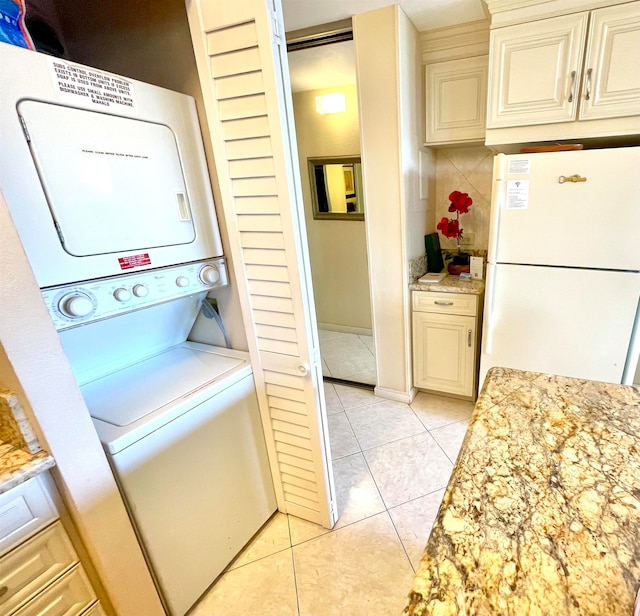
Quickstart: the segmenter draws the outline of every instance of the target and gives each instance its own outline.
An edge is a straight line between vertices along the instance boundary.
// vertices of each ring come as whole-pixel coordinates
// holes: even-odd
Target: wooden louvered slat
[[[244,260],[246,264],[254,264],[278,266],[286,267],[286,254],[283,250],[263,249],[245,249],[243,252]]]
[[[304,498],[310,502],[318,503],[317,494],[313,491],[302,488],[292,484],[285,484],[285,491],[292,495],[295,495]]]
[[[299,458],[307,461],[311,463],[310,468],[313,468],[313,456],[310,449],[300,447],[294,444],[275,439],[275,450],[283,454],[287,454],[292,457]]]
[[[280,398],[276,396],[270,396],[269,400],[271,407],[277,408],[295,413],[305,414],[306,409],[304,403],[297,402],[293,400],[285,398]]]
[[[317,483],[313,481],[306,480],[296,476],[283,473],[282,475],[282,479],[285,484],[295,486],[315,493],[317,490]]]
[[[313,461],[309,458],[305,458],[298,456],[286,451],[284,444],[280,447],[277,447],[277,459],[280,464],[288,464],[304,471],[314,472],[314,468]]]
[[[277,197],[271,196],[248,196],[246,197],[237,197],[235,201],[236,214],[279,214],[279,205]]]
[[[271,408],[271,415],[272,419],[294,424],[308,428],[308,418],[304,415],[293,413],[275,408]]]
[[[273,433],[276,441],[294,446],[304,450],[311,450],[311,444],[307,438],[299,437],[295,435],[280,431],[274,430]]]
[[[275,172],[272,157],[266,157],[264,158],[257,158],[231,161],[229,165],[230,175],[233,179],[244,178],[273,176]]]
[[[242,231],[268,233],[278,233],[281,229],[281,218],[277,215],[244,215],[238,215],[238,228]]]
[[[272,339],[258,337],[258,347],[260,351],[285,355],[295,357],[299,355],[300,350],[297,343],[286,342]]]
[[[266,385],[266,392],[268,396],[277,397],[288,400],[300,402],[300,403],[304,404],[305,400],[305,395],[303,390],[293,388],[267,382]]]
[[[234,52],[244,48],[255,47],[258,43],[258,36],[254,21],[248,21],[241,24],[237,24],[227,28],[221,28],[209,33],[206,35],[207,49],[207,53],[211,56],[223,53]]]
[[[276,282],[288,282],[289,276],[287,268],[282,266],[247,264],[246,271],[248,278],[255,280],[260,280]]]
[[[246,231],[240,233],[240,243],[243,248],[261,248],[284,249],[284,241],[281,234],[271,234],[267,235],[262,233]]]
[[[298,477],[306,480],[315,482],[316,478],[315,473],[312,471],[304,469],[297,465],[295,466],[288,464],[284,462],[280,461],[279,466],[281,473],[290,475]]]
[[[263,116],[267,114],[266,101],[264,94],[256,94],[248,96],[228,99],[220,101],[219,106],[220,115],[223,122],[228,120],[254,117]]]
[[[297,340],[296,329],[280,327],[275,327],[266,325],[256,324],[256,335],[260,338],[283,341],[284,342],[296,342]]]
[[[229,161],[233,160],[267,156],[271,156],[273,153],[271,139],[270,137],[260,137],[258,138],[244,139],[225,142],[227,157]],[[233,99],[229,102],[231,103],[238,99]]]
[[[215,83],[216,95],[219,100],[264,93],[264,87],[262,79],[262,73],[259,71],[233,75],[232,76],[215,79]]]
[[[224,139],[230,141],[240,139],[263,137],[269,134],[269,128],[268,121],[266,116],[257,116],[259,117],[244,118],[233,120],[226,120],[222,125]]]
[[[283,373],[264,370],[264,380],[267,385],[271,384],[280,385],[287,388],[300,390],[304,392],[304,383],[302,377]]]
[[[261,69],[258,46],[254,46],[237,51],[221,54],[213,55],[211,59],[211,71],[215,74],[217,78],[234,75],[238,73],[238,66],[242,66],[243,72],[258,71]]]
[[[257,295],[286,298],[291,298],[291,291],[289,283],[285,283],[265,281],[259,281],[248,280],[250,291],[253,295]]]
[[[283,485],[285,495],[285,499],[289,502],[309,509],[314,511],[318,511],[319,504],[317,500],[307,499],[291,490],[287,489],[290,486]]]
[[[257,324],[285,327],[295,329],[296,325],[294,315],[278,312],[266,311],[253,309],[254,321]]]
[[[258,196],[262,195],[266,196],[273,195],[277,195],[277,184],[274,177],[267,177],[265,178],[249,178],[232,180],[232,188],[234,197],[253,196]]]
[[[254,310],[266,311],[274,313],[281,313],[284,315],[293,315],[292,301],[287,298],[281,298],[261,296],[254,296],[252,299],[252,303]]]
[[[305,439],[310,439],[309,427],[301,426],[287,422],[275,419],[272,419],[272,425],[273,429],[281,433],[285,433],[290,436],[299,437]]]

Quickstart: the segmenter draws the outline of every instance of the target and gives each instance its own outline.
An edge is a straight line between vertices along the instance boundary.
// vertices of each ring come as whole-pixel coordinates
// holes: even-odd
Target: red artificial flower
[[[456,219],[449,219],[444,216],[437,225],[437,230],[441,231],[444,236],[450,238],[458,238],[462,237],[462,229],[459,228],[459,221]]]
[[[469,197],[468,193],[463,193],[459,191],[454,191],[449,195],[449,199],[451,203],[449,207],[449,211],[452,212],[456,211],[460,214],[468,213],[470,207],[473,203],[472,199]]]

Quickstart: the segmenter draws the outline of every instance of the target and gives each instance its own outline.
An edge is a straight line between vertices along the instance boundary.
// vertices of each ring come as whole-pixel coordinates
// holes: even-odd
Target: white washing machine
[[[126,502],[142,545],[169,613],[182,616],[189,609],[275,510],[276,506],[251,368],[246,353],[188,342],[83,386],[82,391]]]

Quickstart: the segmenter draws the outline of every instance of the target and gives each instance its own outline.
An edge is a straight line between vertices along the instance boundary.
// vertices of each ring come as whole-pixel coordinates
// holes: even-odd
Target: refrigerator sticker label
[[[507,171],[509,175],[525,175],[530,173],[530,169],[531,163],[530,159],[527,158],[523,159],[513,159],[509,160],[508,165],[508,169]]]
[[[77,104],[81,102],[90,107],[103,110],[110,109],[126,109],[130,111],[136,111],[135,93],[132,83],[116,76],[56,59],[50,59],[50,65],[54,87],[58,92],[61,100]]]
[[[525,209],[528,207],[529,193],[529,180],[509,180],[507,183],[507,190],[506,209]]]

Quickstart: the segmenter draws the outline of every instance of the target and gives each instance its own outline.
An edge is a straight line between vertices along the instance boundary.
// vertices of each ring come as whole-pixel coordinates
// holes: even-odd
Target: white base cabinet
[[[0,616],[100,616],[104,613],[74,549],[61,523],[57,520],[58,514],[38,476],[0,495],[0,555],[0,609]]]
[[[479,328],[479,295],[412,291],[413,360],[414,386],[421,389],[457,395],[470,398],[475,397],[477,380],[477,347]]]

